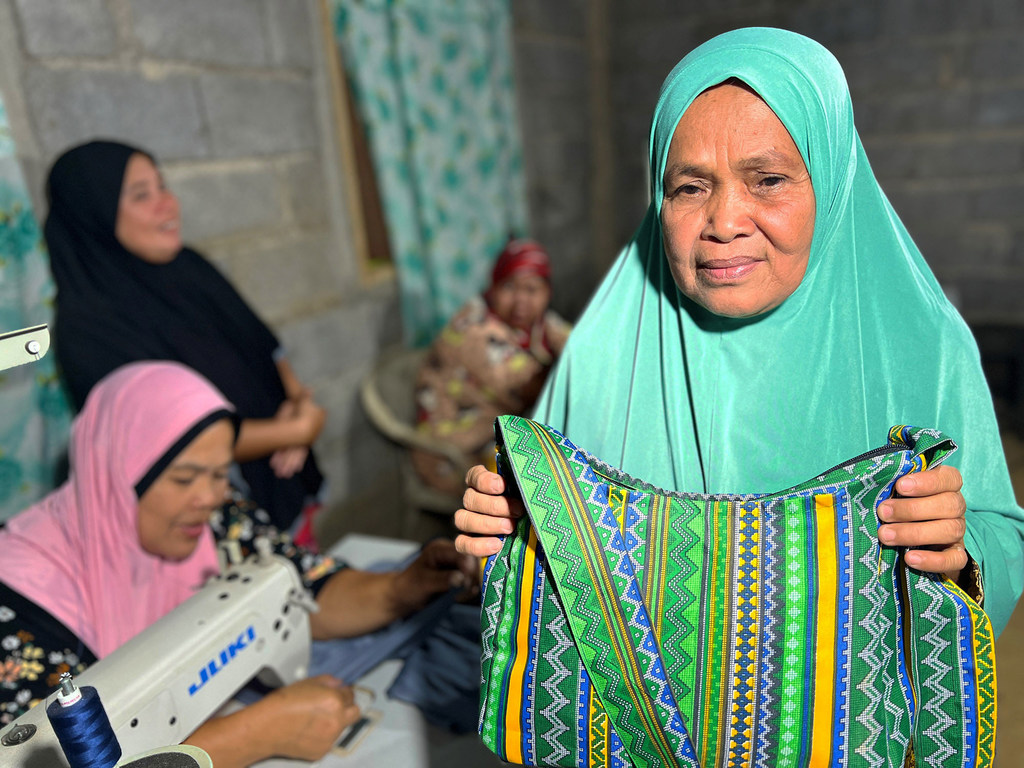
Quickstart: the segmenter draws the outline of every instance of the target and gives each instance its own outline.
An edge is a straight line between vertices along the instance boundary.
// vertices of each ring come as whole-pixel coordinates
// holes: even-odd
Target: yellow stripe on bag
[[[523,702],[523,690],[529,650],[528,645],[533,602],[533,592],[536,582],[535,576],[537,540],[535,530],[530,526],[527,545],[524,550],[522,566],[522,575],[519,599],[520,613],[514,632],[515,642],[514,653],[515,657],[509,677],[505,729],[505,759],[511,763],[523,764],[523,746],[522,741],[523,727],[521,720],[524,711]]]
[[[815,496],[815,502],[818,587],[815,652],[815,678],[814,682],[811,756],[808,765],[826,765],[830,764],[833,717],[832,705],[834,694],[833,688],[835,669],[837,574],[834,497],[825,494]]]

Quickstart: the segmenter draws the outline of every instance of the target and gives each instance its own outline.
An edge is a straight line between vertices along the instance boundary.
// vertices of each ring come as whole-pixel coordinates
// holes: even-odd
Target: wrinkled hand
[[[511,534],[518,519],[524,514],[522,502],[502,495],[506,489],[505,480],[499,475],[489,471],[480,464],[471,468],[466,475],[466,489],[463,499],[463,508],[456,511],[454,521],[457,528],[464,533],[455,539],[456,549],[460,552],[478,557],[484,557],[497,553],[503,544],[497,536]]]
[[[479,563],[475,558],[459,554],[451,540],[445,539],[435,539],[425,545],[416,560],[396,575],[394,586],[394,597],[400,615],[406,615],[420,609],[435,596],[452,588],[463,588],[466,594],[474,594],[479,591]]]
[[[886,545],[910,547],[905,556],[906,564],[921,571],[941,573],[955,581],[969,561],[964,545],[966,501],[961,493],[962,477],[956,468],[949,466],[938,467],[900,478],[895,487],[899,497],[888,500],[879,505],[878,510],[882,523],[878,531],[880,541]]]
[[[298,458],[297,454],[287,454],[291,449],[308,447],[316,440],[326,421],[327,411],[316,403],[311,394],[297,399],[289,399],[281,403],[275,416],[277,420],[291,422],[296,429],[295,434],[296,445],[278,451],[273,455],[283,454],[277,461],[281,468],[274,467],[275,473],[287,470]],[[301,463],[296,469],[292,470],[292,474],[301,467]],[[306,462],[303,454],[302,463]],[[278,474],[278,476],[291,476]]]
[[[310,761],[319,760],[332,748],[345,728],[355,722],[361,714],[356,705],[352,688],[328,674],[302,680],[274,691],[257,704],[273,708],[277,728],[281,734],[277,748],[277,754],[282,757]]]
[[[311,445],[319,435],[326,421],[327,412],[310,397],[296,401],[297,407],[295,418],[302,423],[306,431],[307,439],[303,441],[306,445]]]

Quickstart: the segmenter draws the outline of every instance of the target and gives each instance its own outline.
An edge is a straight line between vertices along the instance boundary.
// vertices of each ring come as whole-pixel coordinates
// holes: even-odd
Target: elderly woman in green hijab
[[[580,320],[533,414],[609,464],[662,488],[711,493],[762,493],[790,487],[883,442],[894,423],[939,428],[961,446],[950,464],[900,479],[898,496],[879,505],[881,543],[908,548],[906,563],[920,570],[948,574],[983,604],[997,634],[1004,627],[1022,590],[1024,514],[1015,501],[992,405],[972,334],[949,302],[874,176],[856,130],[849,91],[840,65],[824,47],[798,34],[776,29],[755,28],[730,31],[700,46],[678,64],[663,85],[650,132],[652,202],[642,223],[607,275]],[[463,509],[456,512],[460,550],[478,555],[494,554],[522,508],[503,497],[504,479],[476,466],[468,475]]]

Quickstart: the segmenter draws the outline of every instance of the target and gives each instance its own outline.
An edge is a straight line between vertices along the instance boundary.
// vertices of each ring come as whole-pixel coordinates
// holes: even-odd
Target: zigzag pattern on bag
[[[486,565],[482,615],[484,644],[480,730],[485,743],[507,762],[571,767],[682,766],[816,766],[973,768],[992,765],[995,728],[994,642],[986,614],[952,582],[905,567],[898,551],[878,543],[876,509],[899,477],[941,462],[956,446],[936,431],[894,426],[887,444],[784,492],[761,495],[711,495],[668,492],[652,487],[599,462],[552,429],[520,417],[500,417],[496,425],[502,471],[523,498],[528,514]]]

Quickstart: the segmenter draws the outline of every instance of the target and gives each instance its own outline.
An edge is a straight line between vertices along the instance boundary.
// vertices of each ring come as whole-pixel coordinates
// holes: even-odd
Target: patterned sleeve
[[[60,675],[66,671],[76,675],[97,660],[89,648],[59,621],[42,608],[0,582],[0,727],[7,725],[56,689]]]
[[[255,551],[255,539],[263,537],[270,541],[273,553],[289,559],[296,567],[306,585],[316,597],[329,577],[346,566],[333,558],[316,553],[294,544],[289,535],[280,531],[273,525],[267,512],[236,490],[232,490],[230,500],[212,515],[210,521],[215,540],[221,546],[237,547],[237,554],[244,558]]]

